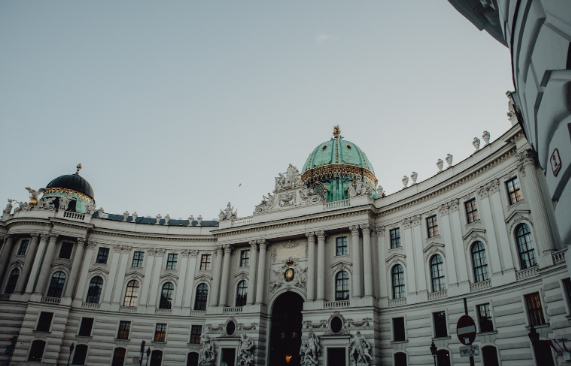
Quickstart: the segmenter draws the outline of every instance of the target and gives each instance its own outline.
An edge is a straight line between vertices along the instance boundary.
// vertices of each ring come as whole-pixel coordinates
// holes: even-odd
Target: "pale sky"
[[[39,189],[59,175],[74,173],[76,164],[83,163],[81,175],[93,185],[97,206],[110,213],[137,212],[141,216],[169,215],[174,218],[202,215],[205,220],[214,218],[229,200],[238,210],[239,217],[250,215],[263,196],[274,189],[274,177],[286,170],[289,162],[301,170],[307,157],[317,145],[331,138],[333,126],[339,124],[344,138],[359,145],[373,165],[378,179],[388,195],[401,189],[403,176],[416,170],[421,181],[437,173],[436,161],[451,152],[455,164],[473,154],[472,139],[488,129],[494,140],[509,128],[506,90],[513,90],[509,50],[473,25],[444,0],[374,1],[130,1],[0,1],[0,128],[2,143],[0,198],[3,209],[7,198],[28,201],[27,185]]]

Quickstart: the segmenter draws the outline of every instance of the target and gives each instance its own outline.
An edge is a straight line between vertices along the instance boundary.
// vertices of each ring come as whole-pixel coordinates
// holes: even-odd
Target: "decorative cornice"
[[[106,236],[120,237],[127,238],[136,239],[168,241],[185,242],[215,242],[218,240],[214,237],[210,238],[191,238],[179,237],[157,236],[150,236],[142,235],[130,234],[115,232],[105,231],[94,229],[91,235],[97,235],[95,234]]]

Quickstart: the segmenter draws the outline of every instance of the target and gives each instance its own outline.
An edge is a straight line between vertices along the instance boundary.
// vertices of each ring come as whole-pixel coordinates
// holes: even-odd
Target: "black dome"
[[[92,188],[89,182],[87,182],[84,178],[77,174],[72,174],[68,175],[63,175],[52,180],[45,188],[64,188],[80,192],[94,199],[94,193]]]

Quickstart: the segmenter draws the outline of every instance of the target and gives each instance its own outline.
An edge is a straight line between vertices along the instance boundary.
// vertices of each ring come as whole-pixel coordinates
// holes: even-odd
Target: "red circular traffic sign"
[[[471,317],[467,315],[463,315],[458,321],[457,326],[457,334],[459,339],[462,344],[467,345],[471,345],[476,337],[476,326],[474,321]]]

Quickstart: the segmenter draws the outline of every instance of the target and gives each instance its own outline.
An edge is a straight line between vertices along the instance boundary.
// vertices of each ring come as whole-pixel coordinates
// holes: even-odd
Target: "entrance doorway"
[[[301,344],[302,320],[303,298],[299,295],[292,292],[287,292],[280,295],[274,302],[271,315],[270,340],[269,361],[268,365],[277,366],[296,366],[300,364],[300,359],[299,352]]]
[[[222,348],[221,366],[235,366],[236,353],[236,349],[234,348]]]
[[[346,366],[346,348],[327,348],[327,366]]]

